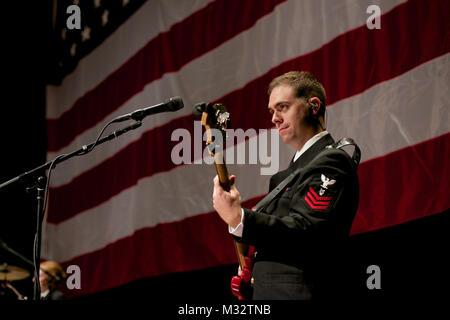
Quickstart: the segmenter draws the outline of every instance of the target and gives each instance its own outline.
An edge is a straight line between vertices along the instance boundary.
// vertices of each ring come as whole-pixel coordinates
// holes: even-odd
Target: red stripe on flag
[[[447,193],[450,188],[450,168],[447,164],[450,157],[450,132],[437,138],[397,151],[385,156],[362,163],[358,171],[361,186],[359,210],[352,227],[351,234],[361,233],[402,223],[446,210],[450,208],[450,198]]]
[[[171,133],[178,128],[190,128],[191,135],[194,136],[192,127],[194,116],[177,119],[164,126],[148,131],[137,141],[129,144],[117,154],[75,178],[69,184],[55,188],[51,188],[50,192],[51,196],[48,205],[48,214],[47,221],[51,223],[59,223],[74,216],[79,213],[99,205],[107,201],[124,190],[137,184],[138,180],[159,173],[168,171],[176,167],[171,158],[171,149],[180,142],[171,140]]]
[[[170,30],[160,34],[139,51],[128,61],[104,80],[95,88],[91,90],[77,100],[74,105],[59,118],[47,120],[48,144],[48,151],[56,151],[67,145],[77,136],[86,130],[94,126],[151,82],[160,78],[167,73],[176,71],[191,61],[213,49],[235,36],[251,27],[261,18],[273,11],[275,7],[286,0],[269,0],[259,1],[256,7],[252,1],[228,0],[216,0],[180,22],[172,26]],[[131,78],[135,81],[126,81]]]
[[[273,77],[287,71],[296,69],[309,70],[328,84],[329,104],[361,92],[378,83],[395,77],[431,59],[450,51],[450,44],[444,32],[447,23],[441,19],[443,14],[442,9],[449,6],[442,0],[430,7],[425,1],[413,1],[397,7],[382,17],[382,30],[368,30],[365,26],[344,34],[316,51],[283,64],[251,82],[243,88],[232,92],[217,100],[226,105],[230,111],[234,128],[272,128],[270,117],[257,116],[267,103],[267,98],[264,93],[268,84]],[[138,141],[131,143],[111,158],[78,176],[70,184],[51,189],[53,195],[49,205],[48,222],[59,223],[83,211],[103,203],[123,190],[137,183],[139,179],[161,172],[167,171],[175,167],[170,158],[171,149],[179,142],[170,141],[171,133],[177,128],[186,128],[194,137],[192,124],[194,117],[190,115],[172,121],[165,125],[148,131]],[[363,43],[367,44],[368,38],[376,45],[377,51],[355,57],[353,49]],[[341,65],[352,65],[345,73],[335,69],[325,71],[324,66],[338,66]],[[424,46],[419,50],[407,50],[397,47],[399,43],[407,47]],[[124,168],[131,168],[127,175],[112,175],[111,172],[120,172]],[[368,74],[366,67],[371,65],[378,66]],[[155,154],[153,150],[166,150]],[[389,52],[389,56],[378,52]],[[233,117],[234,111],[240,116]],[[398,29],[398,25],[405,26]],[[98,187],[101,182],[102,188]]]

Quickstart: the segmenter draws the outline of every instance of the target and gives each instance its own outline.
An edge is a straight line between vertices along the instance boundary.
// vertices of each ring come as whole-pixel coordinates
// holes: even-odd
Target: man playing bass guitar
[[[226,191],[222,188],[217,175],[214,180],[213,205],[220,216],[229,226],[229,231],[237,241],[254,247],[256,251],[253,263],[253,299],[258,300],[269,299],[295,300],[299,299],[332,298],[340,294],[345,286],[345,280],[339,272],[342,265],[342,259],[340,255],[358,207],[359,197],[359,186],[357,172],[359,161],[359,148],[355,145],[358,155],[351,158],[334,140],[326,130],[324,121],[326,102],[325,89],[311,73],[294,71],[284,74],[272,80],[268,89],[269,98],[268,110],[283,142],[295,148],[296,152],[288,168],[272,176],[270,181],[269,192],[283,184],[283,188],[262,210],[255,211],[241,207],[241,198],[234,182],[235,176],[230,176],[230,190]],[[284,184],[292,172],[294,177]]]

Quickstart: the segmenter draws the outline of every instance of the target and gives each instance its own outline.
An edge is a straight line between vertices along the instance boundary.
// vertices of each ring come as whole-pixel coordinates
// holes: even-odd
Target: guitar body
[[[245,263],[241,266],[242,274],[234,276],[231,280],[231,290],[233,294],[240,300],[251,300],[253,292],[253,284],[252,273],[253,263],[254,247],[249,245],[248,255],[244,257]]]
[[[206,130],[208,150],[210,154],[214,159],[216,170],[220,184],[225,191],[230,191],[230,183],[228,171],[223,158],[223,149],[226,133],[227,126],[229,126],[229,114],[226,109],[222,104],[201,103],[194,106],[194,113],[198,115],[202,114],[202,124]],[[254,254],[254,247],[245,245],[241,243],[234,241],[235,248],[242,273],[232,278],[231,283],[231,292],[240,300],[244,300],[251,299],[253,290],[252,277],[252,269],[253,265],[252,261]],[[222,139],[213,138],[212,129],[219,130],[222,134]]]

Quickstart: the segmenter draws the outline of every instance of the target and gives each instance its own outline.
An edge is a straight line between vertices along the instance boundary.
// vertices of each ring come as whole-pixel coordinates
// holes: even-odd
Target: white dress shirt
[[[49,295],[50,291],[48,288],[47,291],[46,289],[43,293],[42,291],[40,295],[41,297],[41,299],[43,299],[47,297]]]

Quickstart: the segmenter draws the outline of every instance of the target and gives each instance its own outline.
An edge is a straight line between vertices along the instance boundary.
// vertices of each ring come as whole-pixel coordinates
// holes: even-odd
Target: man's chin
[[[281,138],[284,143],[289,145],[290,140],[288,136],[285,134],[284,135],[280,135]]]

